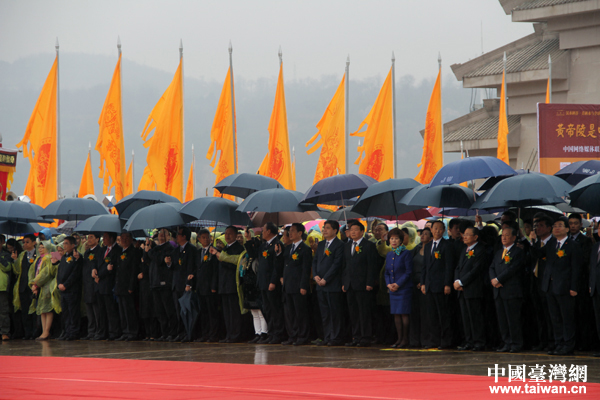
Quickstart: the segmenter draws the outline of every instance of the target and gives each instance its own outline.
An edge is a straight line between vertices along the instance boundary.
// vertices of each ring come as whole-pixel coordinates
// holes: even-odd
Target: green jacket
[[[236,277],[236,281],[238,297],[241,314],[245,314],[249,311],[243,307],[244,299],[243,289],[240,283],[240,272],[242,267],[242,263],[246,254],[245,249],[241,254],[237,255],[229,255],[224,251],[222,251],[219,260],[225,262],[237,265]]]
[[[31,287],[33,283],[39,288],[37,300],[32,301],[32,304],[30,308],[30,314],[32,309],[39,315],[53,311],[60,312],[60,307],[56,310],[56,300],[57,300],[53,294],[57,291],[56,277],[58,266],[51,263],[51,256],[47,255],[42,258],[42,264],[38,273],[30,283]],[[58,301],[60,304],[60,297],[58,297]]]
[[[19,293],[19,288],[22,268],[21,270],[22,261],[27,252],[23,251],[16,260],[13,260],[12,269],[16,276],[17,276],[13,292],[13,304],[15,312],[21,309],[21,305]],[[35,268],[29,268],[28,275],[29,290],[30,290],[32,282],[35,276]],[[34,259],[31,264],[35,264],[39,256],[37,252]],[[29,314],[35,312],[35,307],[30,307]]]
[[[0,292],[7,291],[8,285],[9,275],[8,275],[12,268],[12,260],[7,252],[0,251]]]

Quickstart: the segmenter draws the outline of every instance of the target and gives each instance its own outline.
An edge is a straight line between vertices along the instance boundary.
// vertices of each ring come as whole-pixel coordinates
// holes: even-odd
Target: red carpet
[[[0,399],[72,399],[76,398],[97,399],[270,399],[430,399],[475,399],[524,397],[522,395],[490,394],[490,385],[494,385],[494,377],[406,372],[326,368],[159,361],[108,359],[40,357],[5,357],[0,357]],[[587,394],[575,397],[600,399],[600,384],[578,383],[586,386]],[[557,394],[535,394],[534,399],[550,398],[557,399],[570,396]]]

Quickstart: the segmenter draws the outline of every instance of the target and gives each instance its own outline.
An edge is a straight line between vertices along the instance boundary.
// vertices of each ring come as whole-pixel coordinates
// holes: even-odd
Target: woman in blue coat
[[[386,255],[385,274],[385,279],[390,297],[391,314],[394,314],[395,324],[398,336],[398,340],[391,346],[394,348],[403,348],[408,346],[409,342],[409,317],[411,310],[412,289],[410,276],[413,268],[412,255],[403,245],[405,233],[398,228],[394,228],[387,234],[392,250]]]

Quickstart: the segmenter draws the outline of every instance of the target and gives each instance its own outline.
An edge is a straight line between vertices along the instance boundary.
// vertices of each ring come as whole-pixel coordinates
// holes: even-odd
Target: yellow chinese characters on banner
[[[423,150],[421,162],[418,166],[422,168],[414,179],[422,184],[426,184],[430,183],[434,176],[443,165],[442,120],[441,97],[441,70],[440,70],[431,96],[427,111],[424,138]]]

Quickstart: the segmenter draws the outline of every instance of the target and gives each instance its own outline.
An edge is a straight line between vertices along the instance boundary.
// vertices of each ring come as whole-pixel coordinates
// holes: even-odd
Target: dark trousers
[[[149,317],[147,318],[141,318],[143,327],[144,329],[144,337],[147,338],[156,338],[160,336],[158,334],[157,336],[156,321],[154,317]]]
[[[465,337],[465,343],[472,346],[479,347],[485,346],[484,324],[481,304],[483,299],[477,298],[467,299],[464,295],[460,295],[459,301]]]
[[[181,308],[179,302],[179,298],[183,296],[184,292],[184,291],[180,292],[176,290],[172,290],[172,296],[176,315],[177,319],[177,335],[182,335],[186,333],[185,331],[185,327],[182,320],[181,315]]]
[[[87,332],[87,337],[91,339],[96,335],[97,327],[97,314],[96,316],[97,308],[97,300],[93,300],[95,301],[91,303],[85,303],[87,317],[88,321]]]
[[[61,314],[64,322],[64,332],[66,338],[78,338],[80,330],[80,297],[79,293],[63,292],[61,294],[61,304],[62,310]]]
[[[218,300],[218,296],[215,294],[208,295],[199,295],[200,316],[199,316],[201,332],[201,336],[206,339],[216,340],[218,337],[219,323]]]
[[[569,352],[573,351],[575,347],[575,331],[576,327],[575,316],[575,298],[568,294],[562,295],[554,295],[548,291],[547,296],[548,306],[553,329],[556,350],[560,349]]]
[[[328,292],[320,290],[317,290],[318,299],[321,315],[324,336],[323,339],[326,342],[340,342],[342,339],[343,311],[343,296],[342,292]]]
[[[263,314],[267,322],[269,334],[269,336],[279,339],[284,342],[285,332],[285,326],[283,308],[282,294],[280,288],[277,288],[273,291],[261,290],[262,299],[263,301],[262,308]]]
[[[29,290],[19,293],[19,295],[21,306],[21,321],[25,338],[33,338],[35,332],[36,326],[36,313],[29,314],[29,310],[32,300],[32,292]]]
[[[427,313],[426,296],[414,284],[412,295],[411,312],[409,319],[409,330],[410,344],[411,346],[420,347],[425,346],[429,347],[433,346],[430,337],[430,333],[428,317]]]
[[[503,344],[508,346],[512,349],[521,350],[523,346],[523,339],[521,315],[523,299],[521,298],[509,299],[502,299],[499,295],[495,300],[495,304],[496,308],[499,328]]]
[[[600,293],[597,289],[592,297],[592,300],[595,317],[597,333],[598,333],[598,337],[600,340]]]
[[[287,331],[289,338],[295,342],[307,343],[309,341],[310,329],[308,307],[308,293],[305,295],[298,293],[291,294],[285,293],[284,311]]]
[[[532,289],[532,299],[533,307],[535,310],[537,329],[539,344],[544,347],[549,346],[554,347],[554,339],[552,325],[548,307],[547,296],[539,287],[537,283],[538,278],[534,278],[534,283]]]
[[[7,291],[0,291],[0,335],[9,335],[10,329],[9,304],[8,295]]]
[[[364,343],[370,343],[372,339],[372,332],[371,315],[372,305],[371,307],[372,296],[369,291],[357,291],[351,288],[347,289],[347,300],[352,330],[353,341]]]
[[[97,310],[98,311],[97,316],[98,323],[97,328],[96,337],[101,338],[108,338],[115,339],[120,336],[120,326],[117,307],[115,303],[114,296],[111,294],[101,294],[97,293],[96,300],[98,305]]]
[[[126,294],[128,295],[118,296],[118,305],[121,327],[124,335],[132,339],[137,338],[139,329],[138,324],[138,318],[136,313],[134,299],[132,294]]]
[[[450,309],[448,303],[448,296],[441,293],[434,293],[429,291],[426,294],[427,311],[429,316],[429,323],[431,331],[431,341],[433,346],[450,347],[452,344],[452,332],[450,320]]]
[[[242,321],[239,300],[237,293],[233,293],[231,294],[221,294],[222,306],[226,330],[226,339],[235,342],[241,341],[241,327]]]
[[[155,312],[161,328],[161,335],[166,338],[171,335],[174,338],[177,334],[177,326],[178,320],[175,307],[173,301],[171,290],[164,288],[151,289],[153,298]]]

